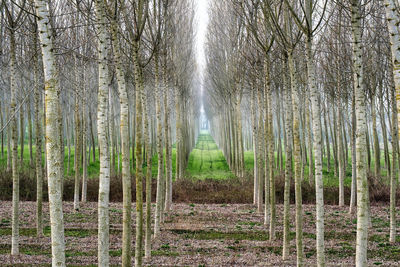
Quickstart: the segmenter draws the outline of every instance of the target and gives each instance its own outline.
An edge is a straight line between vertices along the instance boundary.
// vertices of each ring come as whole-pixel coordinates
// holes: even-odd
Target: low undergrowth
[[[249,178],[211,179],[203,179],[187,178],[174,181],[173,188],[173,201],[176,202],[215,204],[231,203],[252,203],[253,199],[253,181],[251,173],[247,172],[245,176]],[[390,199],[390,186],[384,182],[382,177],[377,177],[369,175],[369,188],[371,203],[388,203]],[[36,181],[34,173],[28,172],[20,172],[20,200],[25,201],[36,201]],[[11,173],[2,169],[0,173],[0,200],[12,200],[12,184]],[[122,202],[122,181],[120,176],[111,177],[110,192],[110,201],[115,202]],[[315,203],[315,186],[307,181],[302,182],[302,195],[303,203],[307,204],[311,204]],[[324,186],[324,200],[326,204],[334,205],[338,204],[338,199],[339,191],[337,186]],[[88,186],[87,197],[88,201],[97,201],[98,197],[98,178],[93,178],[88,180]],[[65,178],[63,196],[64,200],[69,201],[73,201],[74,187],[74,178]],[[276,199],[277,203],[283,203],[284,181],[284,175],[278,175],[276,178]],[[350,199],[350,188],[345,186],[345,203],[349,205]],[[295,192],[294,191],[294,180],[291,181],[290,198],[292,203],[294,203]],[[155,199],[156,189],[156,180],[152,179],[152,199]],[[44,200],[47,201],[48,197],[47,188],[47,183],[45,180],[43,187]],[[135,180],[132,175],[132,196],[135,196]],[[400,187],[397,190],[397,199],[400,199]]]

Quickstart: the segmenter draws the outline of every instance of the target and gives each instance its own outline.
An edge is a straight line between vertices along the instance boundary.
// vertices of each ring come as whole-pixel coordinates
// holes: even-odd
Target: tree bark
[[[12,116],[11,133],[11,142],[12,150],[11,154],[12,176],[13,185],[12,202],[12,226],[11,249],[11,255],[19,255],[19,181],[18,158],[18,149],[17,114],[15,114],[17,106],[17,72],[16,51],[15,30],[10,28],[10,82],[11,92],[10,115]],[[20,111],[22,114],[22,109]]]
[[[49,20],[50,16],[46,1],[42,0],[35,0],[35,4],[39,34],[43,59],[45,84],[45,93],[46,139],[46,154],[49,198],[50,219],[51,233],[52,261],[52,266],[65,266],[65,252],[64,229],[61,191],[62,173],[61,169],[63,165],[59,156],[61,148],[60,149],[59,133],[60,129],[58,123],[59,116],[60,94],[58,76],[54,54],[53,43],[51,37],[51,30]]]
[[[129,100],[123,68],[118,33],[118,25],[115,17],[111,19],[111,33],[113,50],[116,67],[117,81],[119,94],[120,108],[120,129],[121,139],[122,173],[123,204],[123,217],[122,222],[123,226],[122,241],[122,262],[123,266],[130,266],[131,242],[131,198],[132,200],[131,191],[130,158],[129,112]]]
[[[108,131],[107,127],[108,123],[108,109],[107,104],[108,100],[109,80],[109,76],[107,63],[107,59],[109,51],[109,38],[106,25],[106,21],[105,2],[102,0],[95,0],[95,11],[98,35],[98,72],[99,78],[97,121],[98,139],[100,154],[99,153],[100,163],[99,192],[98,205],[98,266],[109,266],[109,202],[110,180],[110,161],[109,148]]]
[[[351,19],[353,46],[353,60],[354,82],[356,109],[356,116],[357,130],[356,137],[357,185],[357,225],[356,248],[356,267],[367,266],[367,253],[368,231],[368,187],[366,163],[366,119],[366,102],[363,81],[362,50],[362,41],[361,34],[362,28],[361,23],[360,4],[361,4],[359,0],[351,0]]]
[[[36,52],[34,58],[34,68],[33,66],[34,74],[34,90],[35,98],[34,96],[35,128],[35,142],[36,152],[35,156],[36,178],[36,222],[37,236],[42,238],[43,234],[43,209],[42,205],[43,201],[43,179],[42,156],[42,111],[41,90],[39,82],[39,58]],[[34,39],[34,46],[37,47],[38,43],[38,33],[36,30],[33,37]]]
[[[323,186],[323,174],[322,149],[323,145],[321,120],[321,115],[319,97],[319,90],[317,89],[315,77],[315,65],[313,57],[313,41],[312,32],[308,33],[306,46],[307,52],[308,89],[310,90],[312,114],[314,143],[313,146],[315,161],[315,179],[316,201],[316,238],[317,260],[317,266],[321,267],[325,266],[324,241],[324,209]],[[309,0],[307,6],[308,15],[307,19],[311,25],[312,18],[312,12],[311,10],[313,1]],[[309,161],[313,161],[311,157]],[[312,158],[312,151],[310,155]]]
[[[78,64],[76,54],[74,57],[74,70],[75,82],[76,86],[75,87],[75,142],[74,165],[75,174],[74,199],[74,209],[75,211],[79,210],[80,181],[81,179],[80,175],[81,157],[81,152],[82,148],[81,139],[81,109],[80,100],[82,96],[81,91],[79,84],[78,68]]]
[[[289,83],[288,71],[287,64],[287,54],[285,54],[284,69],[284,99],[285,119],[286,117],[284,128],[285,126],[286,140],[287,138],[285,149],[286,160],[285,163],[285,173],[284,196],[284,203],[283,226],[283,246],[282,259],[287,260],[289,256],[290,248],[290,183],[293,175],[292,172],[292,147],[293,133],[292,135],[293,125],[292,123],[293,119],[293,115],[291,107],[292,100],[291,99],[291,89]]]
[[[142,127],[143,123],[142,118],[144,98],[143,86],[143,80],[142,67],[139,61],[139,43],[135,40],[133,43],[133,49],[134,71],[136,91],[136,125],[135,129],[136,137],[136,170],[135,174],[136,178],[136,235],[135,258],[135,266],[142,266],[143,228],[143,207],[142,184],[142,175],[143,177],[142,168],[143,157],[142,154]]]
[[[293,123],[294,154],[294,167],[295,189],[296,216],[296,239],[297,261],[297,266],[303,266],[303,256],[304,252],[303,243],[303,225],[302,204],[301,181],[301,153],[300,134],[299,121],[300,123],[299,102],[300,100],[297,85],[297,75],[296,70],[294,64],[293,55],[293,51],[289,51],[288,54],[289,70],[291,78],[292,94]]]

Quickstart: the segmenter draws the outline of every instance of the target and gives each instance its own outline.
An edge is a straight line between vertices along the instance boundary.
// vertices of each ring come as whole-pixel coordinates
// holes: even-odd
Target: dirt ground
[[[296,257],[294,219],[294,205],[291,210],[290,259],[284,263],[281,259],[282,245],[282,219],[283,205],[277,205],[277,238],[274,242],[269,241],[267,228],[263,225],[263,214],[257,214],[254,206],[242,204],[187,204],[173,204],[173,211],[166,215],[160,238],[153,242],[151,259],[143,261],[147,266],[295,266]],[[20,206],[20,256],[9,256],[11,245],[11,202],[1,202],[0,215],[0,266],[47,266],[51,264],[50,232],[47,202],[44,207],[45,221],[45,237],[37,239],[35,227],[35,202],[22,202]],[[68,266],[80,266],[97,265],[97,203],[83,203],[79,212],[73,212],[73,203],[67,201],[64,205],[65,221],[66,259]],[[356,226],[356,217],[348,215],[347,207],[325,206],[325,230],[326,260],[328,266],[354,266]],[[395,244],[388,244],[389,226],[387,207],[372,206],[372,227],[369,232],[369,244],[368,248],[369,266],[400,266],[400,240],[398,236]],[[121,263],[122,203],[112,203],[110,210],[110,255],[111,265],[117,266]],[[315,213],[313,205],[304,205],[304,247],[306,266],[314,266],[316,262],[315,237]],[[132,247],[134,251],[135,214],[133,211],[132,235]]]

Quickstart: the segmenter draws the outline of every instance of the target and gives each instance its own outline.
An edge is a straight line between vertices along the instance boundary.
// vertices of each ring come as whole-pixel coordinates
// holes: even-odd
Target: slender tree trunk
[[[312,117],[312,110],[310,115],[310,108],[312,109],[310,101],[310,96],[308,90],[306,93],[306,100],[305,105],[306,103],[305,110],[306,115],[305,126],[305,130],[307,130],[307,141],[308,149],[309,177],[308,177],[310,186],[313,182],[314,178],[314,166],[313,155],[313,151],[312,146],[313,148],[312,127],[313,129],[312,124],[315,128],[315,124]]]
[[[10,80],[11,94],[10,115],[12,116],[11,133],[11,143],[12,148],[11,157],[13,189],[12,198],[12,226],[11,249],[11,255],[19,255],[19,180],[18,157],[18,149],[17,114],[15,114],[17,106],[17,71],[16,52],[16,48],[15,33],[14,29],[10,29]],[[20,111],[22,114],[22,109]]]
[[[20,163],[22,168],[24,167],[23,163],[24,157],[23,152],[24,154],[24,146],[25,130],[24,113],[24,109],[23,104],[20,108],[19,112],[20,120]]]
[[[283,226],[283,249],[282,256],[283,260],[287,260],[289,256],[290,250],[290,183],[293,175],[292,172],[292,157],[293,123],[292,125],[293,117],[293,113],[291,106],[292,102],[291,95],[291,89],[289,83],[288,71],[287,64],[287,54],[285,54],[284,71],[284,99],[285,119],[286,117],[284,128],[285,126],[286,140],[287,138],[285,149],[286,160],[285,163],[285,173],[284,196],[284,203]]]
[[[163,150],[162,141],[163,143],[162,135],[162,131],[161,104],[161,91],[159,83],[159,71],[158,58],[158,54],[156,51],[155,58],[155,92],[156,112],[157,134],[156,140],[157,148],[157,159],[158,157],[157,166],[158,166],[157,171],[157,181],[156,204],[156,209],[154,229],[154,237],[157,238],[160,232],[160,223],[162,215],[163,210],[162,208],[163,204],[162,200],[165,192],[162,190],[165,183],[164,179],[163,170]]]
[[[366,144],[366,103],[363,82],[362,51],[362,41],[361,34],[362,28],[361,24],[360,1],[356,0],[351,0],[351,18],[353,45],[353,64],[354,78],[355,100],[357,130],[356,137],[357,185],[357,226],[356,249],[356,267],[367,266],[367,253],[368,231],[368,187],[366,163],[366,150],[365,152]]]
[[[392,155],[393,159],[392,170],[390,178],[390,221],[390,225],[389,242],[394,243],[396,240],[396,192],[397,186],[398,168],[399,170],[397,159],[399,147],[399,143],[398,135],[399,131],[397,117],[398,119],[398,106],[396,102],[394,85],[392,86],[391,93],[391,98],[392,100],[390,104],[392,105]],[[393,75],[391,79],[393,83]]]
[[[32,126],[31,109],[31,104],[30,97],[28,97],[27,109],[28,121],[28,137],[30,158],[29,159],[29,165],[32,169],[33,165],[33,144],[32,140],[33,138],[32,131]]]
[[[57,122],[59,118],[60,94],[58,76],[57,72],[52,39],[51,38],[51,30],[49,20],[50,16],[46,0],[35,0],[35,5],[37,17],[38,29],[40,39],[43,58],[45,85],[45,111],[46,143],[46,154],[49,198],[50,219],[51,233],[52,261],[52,266],[65,266],[65,252],[64,229],[63,216],[61,188],[62,176],[62,169],[63,165],[59,156],[60,154],[59,131],[61,131]]]
[[[340,113],[341,107],[339,97],[336,98],[337,104],[336,110],[337,112],[336,126],[337,136],[337,156],[338,160],[339,182],[339,206],[344,206],[344,177],[345,173],[344,168],[344,160],[342,150],[343,152],[342,123],[342,117]]]
[[[263,120],[264,112],[264,105],[262,101],[262,91],[258,89],[258,105],[259,109],[258,126],[258,131],[257,135],[258,139],[257,146],[258,144],[258,155],[257,159],[258,159],[257,165],[259,169],[258,176],[259,177],[258,182],[258,212],[262,214],[263,196],[265,201],[264,212],[264,223],[269,222],[269,189],[265,191],[265,183],[268,182],[268,177],[266,174],[265,167],[264,157],[268,154],[265,154],[265,138],[263,138],[264,130]]]
[[[4,135],[5,131],[3,131],[5,130],[1,131],[1,157],[3,160],[5,155],[4,148]],[[1,128],[3,128],[4,124],[4,110],[3,112],[4,108],[0,109],[0,118]],[[4,106],[3,104],[2,108]]]
[[[385,168],[387,169],[389,176],[391,173],[391,168],[389,152],[387,131],[386,118],[384,110],[383,96],[381,96],[380,99],[380,114],[379,112],[380,117],[380,121],[382,134],[384,146],[384,150]]]
[[[110,121],[109,119],[109,128],[108,126],[110,145],[110,152],[111,158],[110,156],[111,161],[110,166],[110,174],[113,178],[116,174],[116,170],[115,163],[116,156],[115,147],[116,147],[115,140],[115,125],[114,118],[115,120],[114,110],[114,106],[113,95],[111,86],[112,73],[109,73],[110,78],[108,104],[108,109]]]
[[[370,138],[370,134],[368,122],[366,124],[366,143],[367,155],[367,159],[368,167],[367,172],[370,172],[371,168],[371,153]],[[365,115],[367,118],[367,113]]]
[[[353,88],[352,97],[352,127],[351,138],[351,142],[352,150],[351,148],[352,158],[352,176],[351,189],[350,204],[349,213],[352,214],[356,204],[356,187],[357,173],[356,175],[357,170],[356,163],[357,165],[356,156],[356,130],[357,128],[356,123],[355,102],[355,91]]]
[[[379,177],[380,173],[380,149],[378,135],[377,131],[376,112],[376,104],[375,102],[376,98],[376,94],[374,93],[371,100],[371,107],[372,127],[373,138],[374,150],[374,158],[375,156],[374,162],[375,160],[374,168],[375,176]]]
[[[82,119],[82,167],[83,171],[82,176],[82,194],[81,201],[86,203],[87,199],[87,182],[88,176],[87,178],[88,173],[87,168],[88,163],[87,158],[87,107],[86,104],[82,105],[82,114],[83,112]],[[83,78],[83,93],[84,103],[86,103],[87,103],[87,94],[85,78],[86,69],[84,65]]]
[[[66,134],[68,153],[67,157],[68,161],[67,166],[67,174],[68,176],[70,172],[70,168],[71,150],[71,141],[70,120],[68,115],[66,118]]]
[[[308,85],[311,98],[311,103],[313,127],[313,135],[314,137],[313,148],[315,156],[315,179],[316,201],[316,238],[317,260],[317,266],[321,267],[325,266],[324,241],[324,209],[323,186],[323,175],[322,168],[323,170],[322,153],[322,136],[321,115],[319,99],[319,91],[317,88],[315,78],[315,64],[313,58],[313,46],[312,33],[309,33],[306,44],[307,54]],[[311,21],[312,12],[310,8],[312,7],[312,1],[308,0],[307,3],[308,19]],[[313,161],[311,157],[309,161]],[[310,145],[309,149],[312,151]],[[310,154],[312,157],[312,152]]]
[[[171,119],[170,112],[170,108],[168,102],[169,91],[167,85],[167,73],[166,56],[166,52],[164,52],[164,59],[162,68],[163,82],[163,89],[164,93],[163,100],[164,106],[163,104],[164,112],[164,128],[165,148],[166,152],[165,153],[166,159],[165,157],[165,161],[166,169],[165,167],[166,187],[165,211],[171,210],[172,200],[172,151],[171,132],[170,117]]]
[[[324,107],[324,113],[323,111],[324,117],[324,128],[326,141],[326,145],[327,163],[327,171],[330,172],[331,168],[331,152],[329,136],[329,132],[328,132],[326,111],[327,107]]]
[[[95,0],[95,10],[97,25],[97,30],[99,35],[98,44],[98,67],[99,79],[97,121],[98,139],[100,154],[99,153],[100,163],[99,192],[98,207],[98,266],[109,266],[109,202],[110,180],[110,159],[109,148],[108,131],[107,127],[109,118],[108,117],[108,109],[107,104],[108,100],[109,80],[109,76],[107,63],[107,59],[109,52],[109,38],[106,25],[106,20],[105,3],[101,0]]]
[[[337,139],[338,141],[337,134],[337,122],[335,109],[333,104],[331,104],[331,105],[333,112],[333,127],[329,122],[332,139],[333,148],[334,164],[334,176],[338,176],[339,172],[338,165],[338,158]],[[332,102],[334,102],[334,98],[332,98]]]
[[[94,162],[96,162],[96,147],[94,133],[94,129],[93,131],[94,125],[92,124],[94,124],[92,120],[92,114],[90,110],[89,113],[90,129],[91,137],[92,147],[93,161]]]
[[[10,172],[12,167],[12,150],[11,146],[12,138],[12,125],[11,127],[7,127],[7,172]],[[9,109],[7,106],[6,115],[9,116],[10,116],[11,112],[11,106]]]
[[[75,54],[74,59],[74,73],[76,86],[75,87],[75,142],[74,165],[75,175],[74,198],[74,209],[75,211],[79,210],[80,181],[81,179],[80,175],[81,157],[81,152],[82,148],[81,141],[81,109],[80,100],[82,96],[81,91],[79,84],[78,64],[77,59]]]
[[[138,41],[133,41],[133,49],[134,71],[136,91],[136,130],[135,128],[136,136],[136,170],[135,174],[136,178],[136,235],[135,258],[135,266],[142,266],[143,228],[143,207],[142,184],[142,175],[143,177],[142,168],[143,157],[142,154],[142,131],[141,131],[143,123],[142,118],[144,98],[143,85],[143,80],[142,67],[139,61],[139,45]]]
[[[304,252],[303,243],[303,225],[302,204],[301,181],[301,155],[300,132],[300,126],[299,128],[300,117],[299,110],[300,100],[297,85],[297,75],[296,70],[294,64],[293,55],[293,51],[289,51],[288,54],[289,67],[291,79],[292,93],[293,122],[294,155],[294,167],[295,189],[296,215],[296,238],[297,260],[297,266],[303,266],[303,256]]]
[[[118,36],[118,24],[114,17],[111,21],[111,33],[114,58],[116,65],[117,82],[118,86],[120,106],[120,129],[121,139],[122,173],[123,204],[123,218],[122,222],[123,226],[122,241],[122,265],[127,267],[131,265],[131,220],[131,185],[130,164],[129,115],[129,102],[122,62],[119,39]]]
[[[152,183],[151,162],[151,154],[149,128],[149,115],[148,100],[146,94],[145,95],[143,105],[144,136],[146,155],[146,161],[147,165],[146,172],[146,218],[145,241],[145,256],[148,260],[151,256],[151,187]],[[161,203],[157,203],[159,207],[158,214],[156,210],[155,217],[159,216],[159,221],[160,219],[160,214],[162,211]],[[162,190],[162,186],[160,184],[160,190]],[[157,185],[157,191],[159,186]]]
[[[37,236],[42,238],[43,234],[43,209],[42,205],[43,201],[43,179],[42,156],[42,111],[41,90],[39,82],[39,56],[35,53],[34,60],[34,89],[35,99],[34,97],[35,127],[35,142],[36,152],[35,156],[36,178],[36,222]],[[35,48],[38,44],[38,35],[37,31],[33,35]]]
[[[398,14],[398,3],[394,0],[385,0],[386,11],[387,25],[389,32],[391,48],[392,59],[393,69],[393,75],[396,94],[397,106],[398,108],[400,105],[400,32],[398,26],[400,22],[400,18]],[[397,116],[398,125],[400,122],[400,114],[397,110]],[[400,174],[398,177],[398,181],[400,184]],[[400,156],[398,159],[400,165]],[[392,123],[394,125],[394,119]],[[400,154],[400,149],[398,151]]]
[[[264,62],[265,80],[264,94],[265,108],[265,119],[266,123],[265,127],[267,130],[266,140],[266,144],[268,147],[267,151],[268,155],[268,162],[266,162],[266,168],[268,168],[269,189],[270,215],[269,229],[270,235],[269,237],[271,241],[275,239],[276,212],[275,189],[274,163],[275,162],[274,147],[273,119],[272,112],[272,89],[270,84],[269,65],[270,64],[267,56]]]
[[[255,87],[251,92],[251,111],[252,131],[253,148],[254,162],[254,168],[253,175],[254,177],[253,181],[254,185],[253,186],[253,204],[255,205],[257,204],[258,194],[258,176],[257,155],[257,134],[256,113],[256,109],[254,103],[255,97],[255,93],[253,92],[257,89]]]

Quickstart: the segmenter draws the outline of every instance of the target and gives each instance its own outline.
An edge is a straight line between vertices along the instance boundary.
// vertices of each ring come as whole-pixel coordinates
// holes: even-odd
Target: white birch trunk
[[[301,181],[301,155],[300,132],[300,109],[299,111],[300,100],[297,86],[297,75],[294,63],[293,56],[293,51],[289,51],[288,54],[289,70],[291,78],[292,96],[293,121],[294,163],[295,196],[296,210],[296,239],[297,261],[297,266],[303,266],[303,257],[304,253],[303,242],[303,223],[302,204]]]
[[[366,102],[363,81],[362,52],[361,23],[360,4],[361,4],[359,0],[351,0],[351,20],[353,44],[353,57],[354,85],[356,105],[356,116],[357,130],[356,139],[357,191],[357,226],[356,249],[356,258],[355,262],[357,267],[367,266],[367,253],[368,231],[368,187],[366,161],[366,135],[367,131],[366,124]]]
[[[81,145],[81,115],[80,100],[82,96],[81,91],[79,84],[79,79],[77,66],[78,64],[76,55],[74,55],[74,65],[75,87],[75,142],[74,165],[75,174],[74,193],[74,209],[75,211],[79,210],[80,181]]]
[[[39,81],[39,58],[37,53],[34,58],[34,76],[35,96],[34,100],[35,124],[35,142],[36,152],[35,157],[36,177],[37,181],[36,182],[36,220],[37,236],[42,238],[43,234],[43,213],[42,209],[43,197],[43,179],[42,156],[42,105],[40,88]],[[34,44],[37,48],[38,40],[38,36],[36,31],[34,34]]]
[[[285,105],[284,103],[285,115],[286,118],[285,123],[286,140],[285,153],[286,157],[285,164],[285,173],[284,196],[284,202],[283,225],[283,246],[282,259],[287,260],[289,256],[290,248],[290,182],[293,176],[292,169],[292,143],[293,137],[292,130],[293,124],[292,126],[293,116],[291,106],[291,89],[289,85],[289,78],[287,74],[288,69],[287,66],[287,58],[285,54],[284,69],[284,97]]]
[[[118,37],[118,24],[114,17],[111,21],[111,31],[113,50],[116,67],[117,80],[118,86],[120,105],[120,123],[121,145],[122,167],[122,177],[123,199],[123,217],[122,222],[123,226],[122,241],[122,262],[123,266],[130,266],[131,242],[131,198],[132,200],[131,191],[130,160],[129,127],[129,101],[123,69],[120,49],[120,45]]]
[[[15,34],[15,30],[11,28],[10,33],[10,70],[11,96],[10,113],[13,117],[11,127],[11,142],[12,150],[11,154],[12,164],[12,179],[13,183],[12,200],[12,226],[11,249],[11,255],[19,255],[19,188],[19,181],[18,158],[18,149],[17,114],[15,114],[17,102],[17,72],[16,51]],[[21,136],[22,134],[22,128],[21,130]]]
[[[99,35],[98,44],[98,73],[99,77],[98,102],[97,118],[98,140],[100,152],[99,156],[100,160],[99,195],[98,200],[98,266],[109,266],[109,200],[110,178],[110,165],[109,144],[107,127],[108,121],[107,115],[108,113],[107,105],[108,97],[108,71],[107,60],[109,45],[109,39],[106,26],[105,14],[105,4],[103,0],[95,0],[95,10],[97,25],[97,30]]]
[[[47,6],[47,1],[43,0],[35,0],[35,6],[40,40],[43,59],[45,83],[45,90],[46,142],[46,153],[49,199],[51,235],[52,259],[52,266],[65,266],[65,248],[64,231],[61,188],[63,164],[60,157],[60,149],[59,133],[61,130],[58,125],[59,113],[59,84],[53,45],[49,20],[50,15]]]
[[[133,43],[133,52],[134,70],[136,93],[136,124],[135,128],[136,140],[136,171],[135,175],[136,181],[136,235],[135,258],[135,266],[141,266],[142,264],[143,230],[143,215],[142,176],[143,176],[142,169],[143,156],[142,155],[142,147],[143,139],[142,141],[143,113],[144,94],[143,89],[143,78],[142,67],[139,61],[139,44],[136,39]]]
[[[324,243],[324,211],[323,188],[323,175],[322,168],[323,170],[322,153],[322,137],[321,114],[319,98],[320,93],[316,86],[314,62],[312,48],[312,36],[310,36],[307,41],[307,59],[308,81],[309,90],[310,90],[312,114],[314,143],[313,144],[315,167],[315,179],[316,201],[316,237],[317,259],[317,266],[321,267],[325,266]]]
[[[156,210],[154,228],[154,237],[157,238],[160,232],[160,223],[163,211],[162,207],[163,205],[162,201],[164,192],[163,191],[163,184],[165,183],[164,179],[163,170],[163,158],[162,135],[162,131],[161,104],[161,91],[159,85],[159,71],[158,58],[158,54],[156,51],[155,60],[155,94],[156,110],[157,132],[156,145],[157,143],[157,159],[158,157],[157,164],[158,168],[157,169],[157,180],[156,203]]]
[[[389,32],[391,48],[393,69],[393,74],[395,90],[396,100],[394,98],[394,93],[392,93],[393,104],[392,102],[393,111],[392,128],[393,128],[392,139],[398,152],[399,149],[398,144],[399,129],[398,125],[400,122],[400,114],[399,110],[400,104],[400,35],[399,26],[400,18],[398,14],[399,2],[394,0],[385,0],[387,25]],[[396,236],[396,191],[397,183],[395,175],[400,183],[400,175],[397,174],[399,167],[394,156],[395,152],[393,148],[393,163],[391,179],[390,208],[390,233],[389,242],[395,242]],[[397,129],[397,135],[393,132]],[[397,138],[396,143],[395,140],[395,135]],[[393,102],[397,100],[397,103]]]

